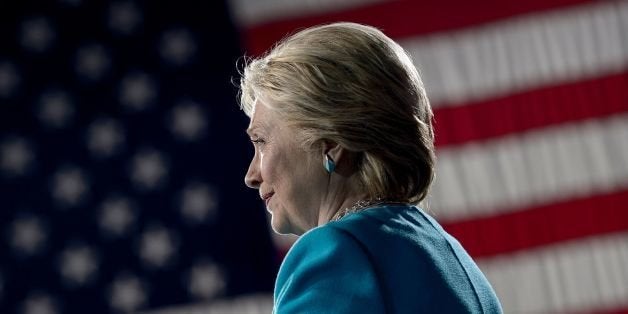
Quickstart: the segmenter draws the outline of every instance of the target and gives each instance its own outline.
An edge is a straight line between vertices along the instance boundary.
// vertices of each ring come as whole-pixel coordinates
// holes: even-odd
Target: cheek
[[[290,185],[289,182],[291,177],[294,173],[294,169],[290,169],[291,165],[284,152],[268,147],[267,150],[259,155],[259,162],[260,172],[264,181],[268,184],[272,186],[272,188],[285,193],[286,189],[290,189]]]

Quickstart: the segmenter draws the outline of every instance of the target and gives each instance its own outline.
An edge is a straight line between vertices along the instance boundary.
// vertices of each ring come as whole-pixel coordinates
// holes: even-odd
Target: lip
[[[268,206],[268,204],[271,198],[274,194],[274,192],[269,192],[271,193],[267,193],[263,195],[261,196],[263,197],[261,197],[264,202],[267,208]]]

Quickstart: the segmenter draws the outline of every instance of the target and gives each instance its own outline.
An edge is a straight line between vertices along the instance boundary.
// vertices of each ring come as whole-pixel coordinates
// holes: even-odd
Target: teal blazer
[[[370,208],[308,231],[300,237],[287,254],[279,270],[274,295],[274,313],[280,314],[297,313],[501,313],[502,309],[494,291],[485,277],[457,240],[445,232],[437,222],[418,207],[401,205],[391,205],[374,208]]]

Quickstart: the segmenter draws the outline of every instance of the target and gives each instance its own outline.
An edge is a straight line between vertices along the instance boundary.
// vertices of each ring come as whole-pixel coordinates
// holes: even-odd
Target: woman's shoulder
[[[426,224],[426,219],[421,217],[422,213],[421,209],[415,206],[407,205],[392,205],[369,208],[363,211],[349,215],[340,220],[330,222],[312,229],[300,236],[289,251],[287,255],[304,254],[317,254],[330,253],[337,250],[343,250],[349,247],[360,248],[364,235],[369,235],[373,237],[378,237],[380,232],[391,231],[402,233],[407,230],[409,234],[409,228],[415,228],[419,225]]]
[[[314,228],[301,235],[293,245],[289,251],[286,257],[287,258],[297,255],[301,258],[303,254],[307,255],[317,256],[333,254],[347,248],[356,246],[356,242],[351,233],[335,224],[329,223],[315,228]]]
[[[328,306],[339,312],[351,312],[357,309],[361,312],[367,312],[376,308],[376,313],[383,312],[381,308],[382,300],[379,294],[379,287],[372,265],[365,252],[350,234],[332,225],[328,224],[313,229],[302,235],[288,252],[281,266],[277,277],[275,291],[275,312],[288,312],[293,313],[326,311]],[[345,278],[340,282],[338,278]]]
[[[423,251],[430,251],[429,244],[438,243],[445,244],[448,240],[442,228],[419,208],[414,206],[396,205],[375,207],[349,215],[340,220],[330,222],[326,224],[312,229],[302,235],[294,244],[287,254],[282,267],[290,267],[292,263],[299,266],[307,265],[310,261],[319,263],[322,258],[328,260],[335,259],[352,260],[350,264],[354,264],[358,260],[367,260],[372,254],[379,255],[382,251],[386,252],[392,247],[403,247],[414,250]]]
[[[372,268],[369,260],[367,251],[361,239],[356,238],[355,234],[347,230],[336,224],[328,224],[310,230],[304,234],[295,242],[286,255],[281,265],[278,278],[278,282],[285,280],[284,276],[297,273],[306,274],[313,270],[318,273],[321,269],[327,269],[328,272],[336,272],[340,273],[357,271],[358,273]]]
[[[364,237],[371,238],[381,238],[382,235],[390,235],[396,237],[414,237],[419,236],[424,239],[429,238],[441,238],[445,237],[446,233],[438,223],[432,217],[419,207],[413,205],[398,204],[394,205],[385,205],[366,209],[360,212],[349,215],[338,221],[332,222],[327,225],[344,231],[360,238]]]

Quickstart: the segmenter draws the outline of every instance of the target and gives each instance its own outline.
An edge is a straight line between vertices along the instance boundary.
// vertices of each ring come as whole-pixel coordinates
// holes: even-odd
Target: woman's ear
[[[326,155],[333,162],[334,166],[334,172],[338,173],[344,176],[349,176],[354,172],[355,164],[355,153],[349,151],[345,148],[335,142],[327,141],[323,141],[321,148],[322,157],[325,162],[326,160]]]
[[[330,141],[324,140],[321,146],[322,154],[323,158],[326,155],[330,157],[333,161],[337,163],[341,160],[343,156],[344,150],[338,143]]]

